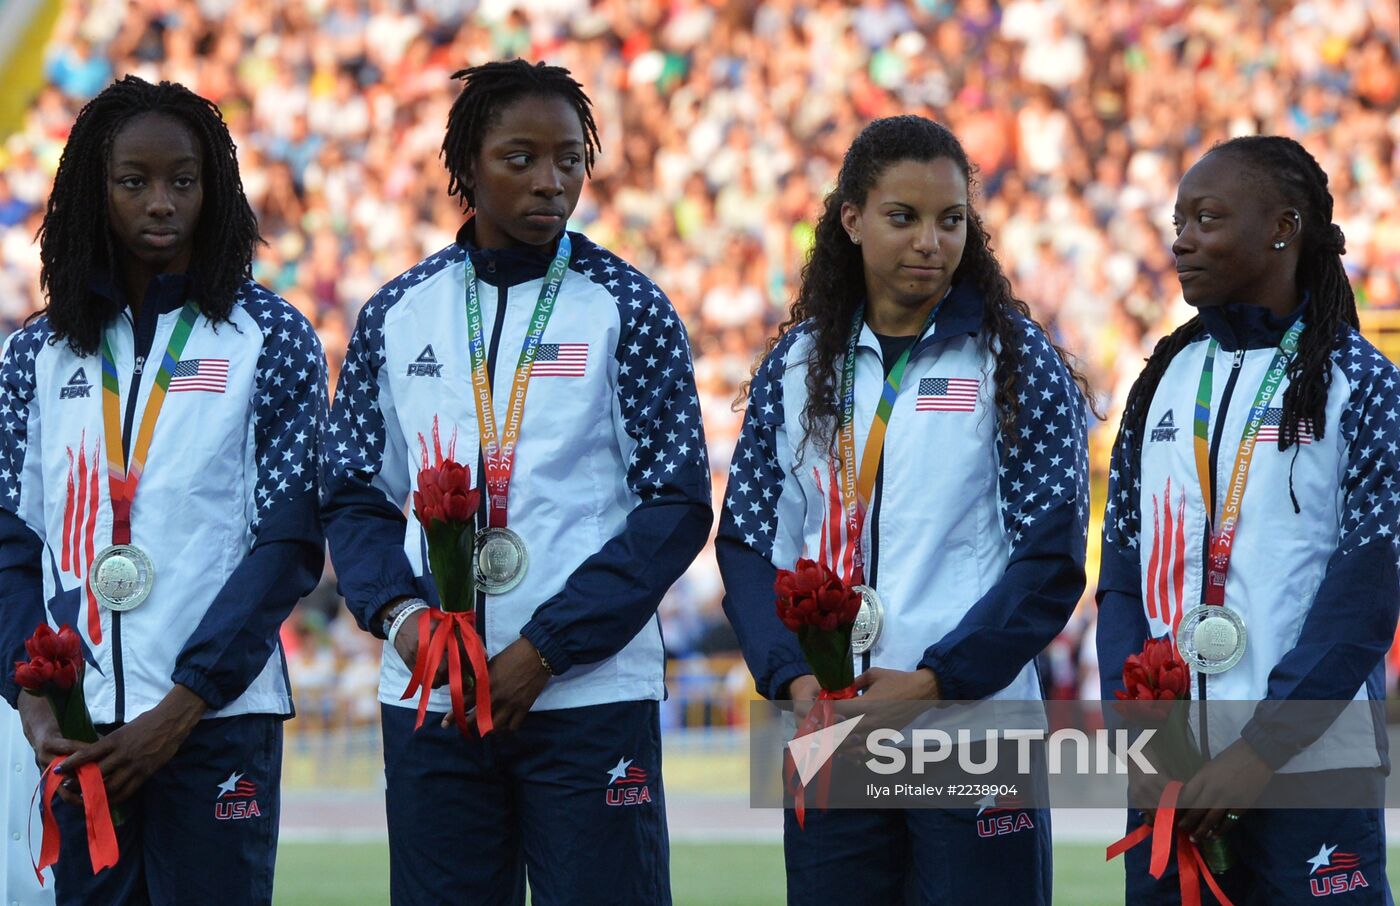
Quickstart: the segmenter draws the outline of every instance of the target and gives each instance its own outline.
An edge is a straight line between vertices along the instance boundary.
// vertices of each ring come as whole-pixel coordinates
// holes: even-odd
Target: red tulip
[[[81,639],[77,632],[70,626],[66,624],[60,628],[57,634],[61,659],[75,663],[81,661]]]
[[[467,468],[451,461],[447,461],[441,467],[439,477],[439,485],[445,493],[458,492],[465,494],[472,490],[470,480],[470,473]]]
[[[72,626],[64,625],[57,633],[46,623],[40,625],[24,644],[30,661],[16,663],[15,678],[17,684],[37,694],[53,690],[66,691],[74,686],[82,672],[81,640]]]
[[[25,648],[31,659],[36,658],[43,658],[51,660],[56,660],[62,658],[62,646],[57,633],[45,622],[37,627],[34,633],[25,640]]]
[[[34,656],[27,662],[17,662],[15,668],[15,682],[22,688],[36,694],[43,694],[53,691],[65,692],[73,688],[79,676],[79,668],[71,661],[57,661],[41,656]]]
[[[418,489],[414,493],[414,507],[417,517],[425,526],[433,522],[454,523],[461,524],[470,522],[479,507],[480,492],[471,486],[470,470],[459,464],[447,459],[438,467],[423,468],[418,475]]]
[[[16,662],[13,675],[16,684],[29,693],[46,698],[58,721],[60,732],[65,738],[94,743],[98,738],[83,698],[82,681],[85,668],[81,638],[71,626],[64,625],[56,633],[44,622],[24,643],[30,659],[26,662]]]
[[[829,632],[853,622],[860,607],[860,597],[836,573],[826,566],[806,558],[800,558],[792,570],[778,570],[774,585],[778,615],[785,626],[794,631],[803,626],[813,626]]]
[[[31,660],[15,662],[14,678],[17,685],[26,690],[36,694],[42,693],[46,684],[52,677],[52,662],[45,658],[31,655]]]
[[[1148,639],[1140,653],[1129,656],[1125,661],[1122,674],[1124,689],[1114,691],[1118,700],[1128,702],[1170,702],[1190,697],[1190,671],[1180,657],[1171,638]],[[1158,714],[1160,708],[1146,709],[1151,716],[1164,717],[1166,713]]]

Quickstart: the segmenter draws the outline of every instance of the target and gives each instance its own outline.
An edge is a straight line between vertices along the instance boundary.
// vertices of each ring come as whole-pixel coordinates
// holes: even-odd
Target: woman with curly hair
[[[920,116],[899,116],[873,122],[853,142],[823,211],[797,300],[750,383],[744,428],[734,458],[716,551],[727,588],[724,602],[760,691],[770,699],[814,700],[820,690],[794,638],[777,619],[772,593],[775,571],[821,549],[823,525],[848,524],[855,542],[837,558],[846,581],[865,587],[866,602],[853,646],[858,689],[869,702],[1041,698],[1033,660],[1064,626],[1082,592],[1087,517],[1086,406],[1083,382],[1013,293],[971,203],[973,169],[953,133]],[[789,903],[901,901],[911,888],[921,903],[1050,903],[1049,811],[989,801],[980,806],[1015,811],[1011,822],[986,824],[973,809],[808,810],[803,829],[789,810],[785,838]]]

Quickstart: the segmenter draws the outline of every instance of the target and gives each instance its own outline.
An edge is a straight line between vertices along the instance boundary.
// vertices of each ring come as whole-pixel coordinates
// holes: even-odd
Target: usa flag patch
[[[229,359],[209,359],[184,359],[177,363],[167,392],[192,392],[196,391],[220,393],[226,392],[229,367]]]
[[[925,412],[973,412],[976,408],[979,382],[975,379],[955,378],[922,378],[919,383],[916,411]]]
[[[1265,411],[1261,425],[1256,439],[1257,443],[1277,443],[1280,438],[1280,433],[1283,422],[1283,409],[1279,407],[1269,407]],[[1313,439],[1310,420],[1300,420],[1298,426],[1297,442],[1301,445],[1311,444]]]
[[[561,344],[541,344],[538,349],[531,373],[532,377],[569,377],[580,378],[585,376],[589,343],[563,343]]]

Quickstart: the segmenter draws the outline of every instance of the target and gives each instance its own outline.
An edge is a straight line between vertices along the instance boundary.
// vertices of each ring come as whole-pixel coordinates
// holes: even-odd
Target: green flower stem
[[[799,644],[822,689],[829,691],[843,690],[854,684],[854,668],[851,652],[852,625],[848,625],[829,631],[812,626],[801,626],[797,632]]]
[[[61,734],[66,738],[85,743],[95,743],[99,738],[91,719],[85,700],[81,671],[79,671],[78,680],[72,689],[65,692],[56,692],[47,696],[49,703],[55,714]]]
[[[1151,749],[1171,777],[1185,782],[1195,775],[1206,763],[1188,720],[1191,701],[1183,699],[1176,702],[1165,725],[1153,739]],[[1218,875],[1228,871],[1234,864],[1233,851],[1227,839],[1222,837],[1210,837],[1200,840],[1197,847],[1211,872]]]
[[[427,527],[429,566],[439,593],[441,609],[446,612],[472,612],[475,608],[475,589],[473,564],[475,531],[472,523],[448,523],[433,521]]]

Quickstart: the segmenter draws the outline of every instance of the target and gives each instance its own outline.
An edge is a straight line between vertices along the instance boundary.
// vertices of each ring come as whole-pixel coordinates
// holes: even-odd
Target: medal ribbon
[[[562,233],[557,251],[548,269],[516,367],[503,434],[498,434],[492,399],[492,389],[486,363],[487,351],[475,271],[469,255],[465,258],[466,301],[473,387],[489,502],[488,526],[505,527],[507,523],[507,505],[515,454],[531,372],[545,329],[549,321],[570,261],[571,243],[568,233]]]
[[[123,445],[123,431],[119,380],[114,356],[108,339],[104,336],[102,343],[102,379],[104,431],[108,465],[109,494],[113,513],[113,544],[131,544],[131,511],[160,412],[163,406],[172,377],[199,313],[194,302],[186,302],[160,363],[140,424],[129,461]],[[139,394],[140,375],[133,380],[130,393]]]
[[[849,570],[842,564],[844,576],[854,585],[864,584],[864,559],[861,540],[866,511],[871,500],[893,406],[900,392],[905,371],[912,351],[930,330],[947,294],[933,308],[915,339],[897,358],[884,382],[878,404],[870,426],[857,472],[854,431],[856,352],[864,321],[864,305],[859,306],[854,316],[842,374],[842,415],[838,433],[838,442],[842,468],[840,484],[841,504],[849,542],[847,559],[850,563]]]
[[[1299,319],[1285,333],[1257,393],[1245,426],[1218,522],[1219,528],[1215,528],[1214,500],[1210,486],[1209,424],[1214,363],[1219,343],[1211,339],[1199,383],[1193,426],[1195,454],[1198,476],[1211,525],[1211,543],[1203,596],[1207,605],[1224,606],[1225,586],[1248,473],[1265,413],[1283,380],[1288,362],[1296,352],[1304,323]]]

